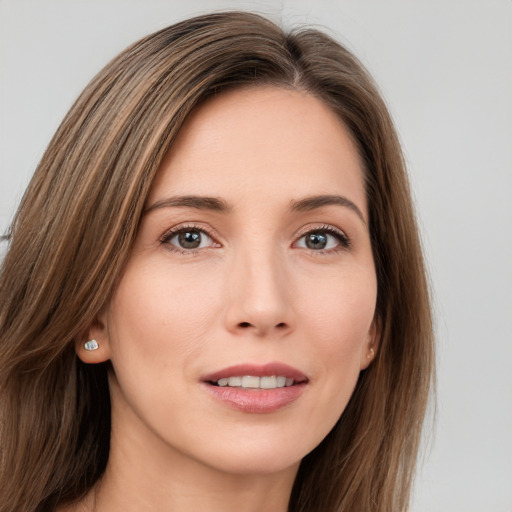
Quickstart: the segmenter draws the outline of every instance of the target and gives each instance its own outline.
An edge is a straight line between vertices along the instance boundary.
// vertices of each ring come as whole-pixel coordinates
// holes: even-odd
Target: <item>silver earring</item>
[[[93,351],[98,349],[99,347],[98,342],[94,339],[87,341],[84,345],[84,349],[88,351]]]

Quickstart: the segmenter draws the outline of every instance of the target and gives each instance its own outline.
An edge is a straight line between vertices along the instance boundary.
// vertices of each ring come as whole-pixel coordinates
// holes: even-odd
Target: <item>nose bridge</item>
[[[258,335],[264,335],[275,329],[281,330],[291,326],[289,294],[286,284],[286,263],[280,255],[277,246],[268,239],[247,244],[233,255],[234,260],[229,277],[230,303],[227,322],[229,328],[238,330],[242,329],[249,330]]]

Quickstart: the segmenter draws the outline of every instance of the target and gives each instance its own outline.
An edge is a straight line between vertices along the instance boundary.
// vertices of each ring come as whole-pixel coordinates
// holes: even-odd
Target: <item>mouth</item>
[[[308,377],[299,370],[281,363],[270,363],[263,365],[253,365],[246,364],[229,367],[205,376],[201,380],[212,397],[228,406],[247,413],[267,413],[276,411],[290,404],[299,398],[309,382]]]

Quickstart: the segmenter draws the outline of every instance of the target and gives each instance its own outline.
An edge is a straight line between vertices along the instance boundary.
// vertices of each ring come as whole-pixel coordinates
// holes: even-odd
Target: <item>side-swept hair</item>
[[[427,281],[403,158],[393,123],[373,81],[358,60],[342,46],[318,30],[304,29],[287,33],[266,19],[250,13],[228,12],[195,17],[157,32],[128,47],[96,76],[73,105],[49,145],[24,196],[8,235],[11,244],[0,271],[0,511],[46,511],[84,496],[103,473],[109,456],[110,402],[107,381],[109,363],[88,366],[79,362],[73,347],[114,292],[136,236],[148,190],[159,165],[189,113],[206,98],[234,88],[270,85],[307,91],[328,105],[350,129],[364,163],[372,246],[378,281],[377,317],[381,335],[378,355],[369,368],[362,372],[348,406],[327,438],[302,461],[292,493],[289,510],[296,512],[403,512],[407,509],[424,415],[433,373],[433,340]]]

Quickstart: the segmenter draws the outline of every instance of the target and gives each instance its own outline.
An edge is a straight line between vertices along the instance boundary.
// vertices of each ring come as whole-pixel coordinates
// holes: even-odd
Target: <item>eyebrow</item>
[[[335,205],[346,207],[355,212],[366,226],[366,221],[362,212],[355,203],[343,196],[339,195],[316,195],[314,196],[307,197],[297,201],[292,201],[291,206],[292,211],[307,211],[316,209],[324,206]]]
[[[158,209],[169,207],[185,207],[203,210],[210,210],[225,213],[232,211],[232,207],[223,199],[216,197],[189,195],[183,196],[176,196],[159,200],[147,208],[144,212],[145,214]],[[300,200],[292,200],[290,204],[291,211],[301,212],[314,210],[325,206],[336,205],[348,208],[355,212],[366,226],[366,221],[361,211],[356,204],[344,196],[338,195],[316,195],[304,198]]]
[[[203,210],[211,210],[221,212],[227,212],[231,211],[231,208],[225,200],[219,198],[213,197],[189,195],[177,196],[163,199],[156,202],[147,208],[144,212],[145,213],[158,209],[168,207],[185,207]]]

